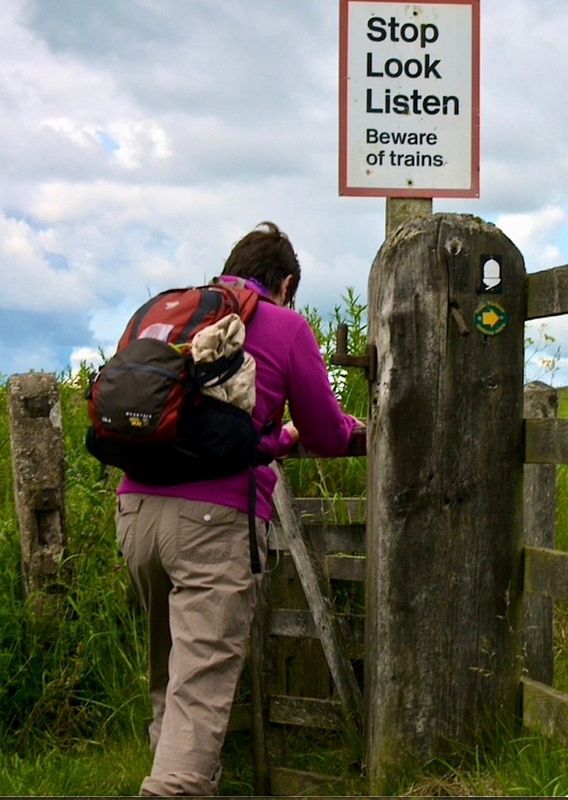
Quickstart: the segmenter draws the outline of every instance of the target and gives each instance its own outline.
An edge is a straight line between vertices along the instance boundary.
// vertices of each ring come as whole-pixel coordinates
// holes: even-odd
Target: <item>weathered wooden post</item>
[[[526,464],[524,468],[524,544],[528,546],[554,549],[556,536],[556,464]],[[524,671],[528,677],[545,684],[552,685],[554,660],[553,653],[553,602],[551,598],[528,594],[524,598]],[[558,393],[555,387],[537,381],[524,386],[524,418],[553,418],[557,416],[558,402]]]
[[[16,508],[20,528],[23,578],[25,594],[32,600],[34,609],[39,615],[50,610],[58,579],[61,560],[65,544],[64,519],[64,457],[59,390],[55,376],[41,372],[11,376],[8,385],[9,419]]]
[[[419,216],[430,216],[432,213],[433,203],[432,198],[422,198],[408,197],[402,198],[388,197],[386,201],[385,228],[387,237],[395,231],[400,225],[405,223],[409,220]]]
[[[388,789],[389,777],[411,756],[426,757],[444,752],[448,739],[469,742],[498,719],[509,721],[515,717],[522,650],[519,631],[518,568],[522,522],[523,329],[525,298],[525,271],[521,253],[498,229],[472,216],[439,214],[410,220],[387,239],[373,263],[369,284],[369,339],[378,351],[378,377],[371,386],[368,440],[368,546],[366,662],[367,759],[372,795]]]

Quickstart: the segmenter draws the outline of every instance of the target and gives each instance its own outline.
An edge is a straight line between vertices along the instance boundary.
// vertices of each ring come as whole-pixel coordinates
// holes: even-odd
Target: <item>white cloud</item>
[[[59,117],[44,120],[40,123],[42,127],[52,130],[66,137],[72,144],[85,149],[98,144],[97,131],[96,127],[92,126],[80,125],[73,120],[67,117]]]
[[[78,263],[73,271],[62,271],[51,266],[48,252],[42,245],[41,238],[33,228],[24,221],[11,219],[0,216],[0,271],[5,277],[0,298],[0,308],[47,312],[57,309],[68,312],[73,312],[79,307],[85,307],[93,298],[88,286],[88,270]]]
[[[560,249],[553,241],[567,221],[568,215],[566,210],[558,206],[550,206],[531,212],[500,215],[496,221],[497,226],[512,240],[523,253],[528,271],[559,265]]]
[[[100,351],[89,347],[77,347],[72,350],[69,364],[72,374],[76,374],[84,364],[88,369],[95,369],[102,365],[103,359]]]
[[[168,135],[163,128],[150,120],[144,121],[106,121],[104,128],[93,123],[78,122],[67,117],[58,117],[41,120],[41,127],[51,130],[60,135],[62,140],[62,147],[70,145],[86,150],[96,151],[100,154],[105,153],[120,166],[127,169],[136,169],[142,166],[144,160],[161,160],[173,157]]]
[[[141,167],[145,158],[161,160],[171,158],[172,152],[168,135],[159,125],[151,122],[126,122],[122,123],[112,123],[107,126],[112,138],[116,145],[113,151],[113,157],[119,165],[128,169],[135,169]]]

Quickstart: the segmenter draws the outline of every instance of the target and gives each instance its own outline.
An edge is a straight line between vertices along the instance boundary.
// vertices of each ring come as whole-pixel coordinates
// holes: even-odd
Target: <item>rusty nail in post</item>
[[[450,311],[451,315],[455,322],[458,328],[459,334],[462,336],[467,336],[470,334],[470,330],[467,325],[464,319],[460,309],[455,305],[450,305]]]

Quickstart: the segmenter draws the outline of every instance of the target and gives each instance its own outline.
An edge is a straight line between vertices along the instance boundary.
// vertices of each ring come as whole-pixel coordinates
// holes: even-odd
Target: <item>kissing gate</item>
[[[367,525],[358,522],[361,501],[345,503],[347,524],[334,525],[323,500],[293,500],[282,475],[275,498],[280,556],[277,568],[266,574],[251,640],[249,704],[235,704],[232,729],[252,729],[257,794],[293,794],[326,779],[288,769],[283,731],[294,725],[343,730],[351,742],[363,739],[370,794],[382,794],[408,759],[443,754],[448,741],[470,742],[500,724],[522,720],[523,725],[566,737],[568,730],[568,698],[552,689],[552,598],[568,599],[568,554],[554,552],[554,467],[525,465],[568,463],[568,421],[555,419],[554,394],[541,386],[523,393],[524,321],[568,311],[568,266],[527,276],[520,251],[496,228],[471,215],[437,214],[415,217],[394,229],[374,260],[369,281],[368,355],[349,355],[344,337],[335,363],[367,367],[369,384]],[[60,427],[57,396],[48,375],[13,376],[9,388],[12,454],[27,589],[41,590],[43,577],[53,575],[64,544],[62,468],[46,468],[46,453],[60,452]],[[366,618],[335,614],[329,588],[335,580],[366,581]],[[348,455],[365,455],[365,435],[357,437]],[[56,514],[59,528],[46,535],[45,518]],[[523,479],[525,483],[525,523],[523,519]],[[547,506],[537,519],[533,510]]]
[[[320,586],[335,579],[361,580],[353,520],[342,528],[324,522],[323,531],[314,524],[314,508],[287,498],[281,481],[275,507],[311,611],[301,618],[275,609],[266,630],[274,637],[294,634],[320,638],[336,691],[331,701],[285,697],[260,689],[266,723],[342,727],[350,736],[361,726],[370,795],[386,792],[406,764],[446,753],[452,741],[472,745],[485,734],[520,723],[545,733],[567,737],[568,697],[552,689],[552,599],[568,599],[568,555],[554,550],[555,472],[554,464],[568,462],[568,421],[556,420],[556,392],[540,383],[523,388],[525,320],[568,312],[568,268],[562,267],[527,276],[521,252],[496,227],[470,215],[438,214],[415,217],[397,227],[385,242],[371,267],[368,304],[368,356],[348,355],[344,334],[338,337],[337,364],[367,367],[369,382],[369,414],[366,441],[368,465],[364,679],[357,681],[348,656],[358,638],[358,620],[337,618]],[[309,784],[261,759],[259,791],[269,788],[285,795]],[[356,443],[349,455],[362,454]],[[302,525],[301,508],[308,514]]]

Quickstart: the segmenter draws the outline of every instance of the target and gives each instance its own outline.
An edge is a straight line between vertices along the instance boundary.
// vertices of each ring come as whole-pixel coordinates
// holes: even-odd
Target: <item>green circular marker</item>
[[[491,302],[483,304],[476,309],[474,316],[475,327],[483,334],[492,336],[501,333],[507,325],[509,321],[509,316],[503,307],[496,303]]]

